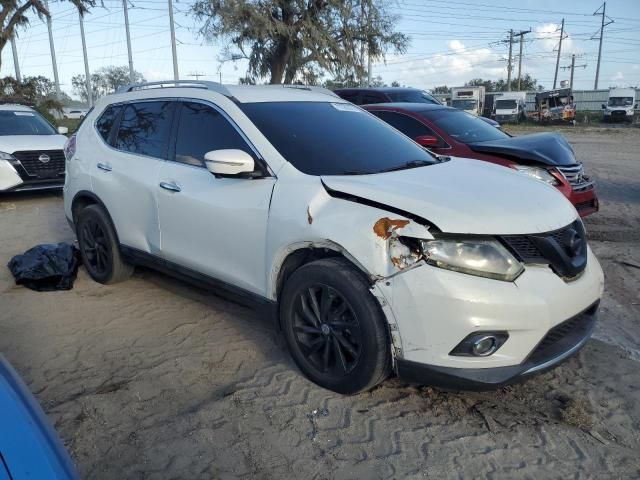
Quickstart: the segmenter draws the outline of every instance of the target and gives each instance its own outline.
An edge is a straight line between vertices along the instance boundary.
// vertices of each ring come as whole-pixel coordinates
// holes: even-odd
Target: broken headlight
[[[501,244],[497,240],[487,239],[442,239],[420,240],[421,248],[426,262],[431,265],[445,269],[459,272],[503,281],[513,281],[521,274],[524,269],[521,263]]]
[[[512,168],[531,177],[544,182],[550,185],[555,186],[559,185],[560,183],[549,171],[543,168],[539,167],[528,166],[520,165],[516,165],[512,167]]]

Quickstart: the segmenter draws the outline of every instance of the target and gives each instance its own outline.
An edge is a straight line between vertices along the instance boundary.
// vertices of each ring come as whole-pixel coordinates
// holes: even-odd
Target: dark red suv
[[[562,135],[555,133],[539,133],[514,137],[463,111],[440,105],[420,103],[388,103],[362,106],[367,110],[436,154],[476,159],[491,162],[513,168],[556,187],[571,201],[582,217],[598,212],[599,206],[594,183],[584,172],[582,163],[576,160],[573,149]]]

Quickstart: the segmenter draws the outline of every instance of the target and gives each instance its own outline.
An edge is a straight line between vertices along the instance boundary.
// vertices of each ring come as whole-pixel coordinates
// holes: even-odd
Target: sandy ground
[[[141,270],[127,283],[107,287],[96,284],[81,270],[74,290],[66,292],[36,293],[15,285],[7,268],[0,268],[0,350],[22,374],[65,442],[83,478],[116,479],[304,478],[309,479],[340,478],[640,478],[640,267],[640,243],[640,130],[574,129],[567,134],[588,171],[598,179],[603,211],[586,221],[592,245],[605,269],[607,286],[596,336],[579,355],[557,369],[519,385],[488,393],[451,393],[389,381],[370,392],[348,398],[323,390],[305,380],[291,361],[278,334],[261,314],[154,272]],[[51,194],[0,196],[0,265],[36,243],[74,240],[62,213],[62,197]]]

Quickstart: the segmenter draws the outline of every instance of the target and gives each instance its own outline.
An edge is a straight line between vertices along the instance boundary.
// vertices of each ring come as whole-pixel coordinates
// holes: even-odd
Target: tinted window
[[[174,107],[174,102],[162,101],[151,101],[125,105],[116,140],[116,148],[130,152],[160,158],[167,158],[167,149],[171,128],[172,114]]]
[[[410,103],[418,103],[441,104],[436,98],[426,92],[418,90],[404,90],[406,91],[386,92],[393,102]]]
[[[336,92],[340,97],[350,102],[357,104],[359,104],[358,99],[359,93],[356,91],[349,91],[345,92],[339,91],[340,92]]]
[[[516,100],[512,100],[506,99],[508,100],[496,100],[495,107],[496,105],[496,109],[514,109],[518,107],[517,101]]]
[[[14,111],[2,110],[0,113],[0,135],[53,135],[58,133],[39,113],[33,111]]]
[[[362,95],[362,99],[361,103],[364,104],[368,104],[385,103],[386,99],[383,95],[374,93],[363,93]]]
[[[424,124],[413,118],[403,114],[387,111],[374,111],[372,113],[386,122],[412,139],[414,139],[419,136],[426,135],[437,136],[435,132]]]
[[[112,129],[114,122],[118,115],[121,110],[122,106],[120,104],[115,106],[109,106],[101,115],[96,123],[96,127],[99,133],[104,140],[108,142],[110,133]]]
[[[350,104],[342,103],[312,102],[281,102],[277,103],[255,103],[241,104],[240,107],[280,153],[299,170],[310,175],[329,175],[377,173],[382,171],[400,167],[411,161],[423,161],[433,163],[435,159],[422,148],[373,116]]]
[[[175,157],[176,161],[193,165],[204,166],[204,154],[210,151],[224,149],[240,149],[254,157],[254,154],[242,137],[223,115],[213,108],[199,103],[183,103],[180,109],[178,132],[176,140]]]
[[[420,114],[427,118],[453,138],[464,143],[472,143],[504,139],[509,137],[508,135],[486,122],[477,117],[460,110],[448,109],[424,111]]]

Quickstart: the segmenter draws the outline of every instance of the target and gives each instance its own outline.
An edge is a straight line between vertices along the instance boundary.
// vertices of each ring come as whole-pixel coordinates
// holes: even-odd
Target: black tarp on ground
[[[77,273],[79,261],[77,249],[73,245],[65,243],[45,244],[36,246],[28,250],[23,254],[15,256],[8,262],[8,267],[13,275],[17,285],[22,285],[33,290],[39,291],[70,290],[73,286]]]

